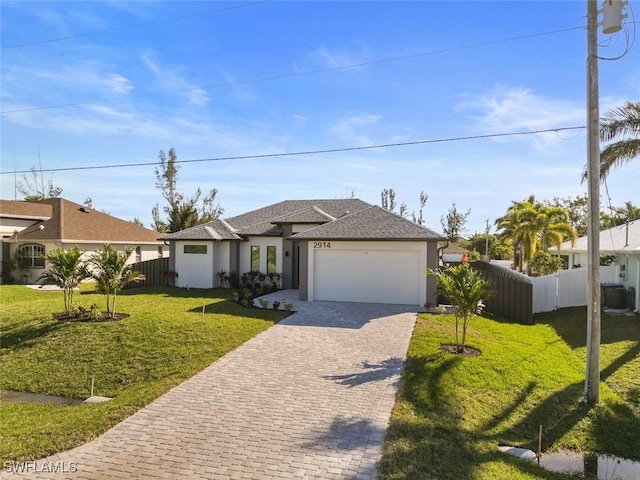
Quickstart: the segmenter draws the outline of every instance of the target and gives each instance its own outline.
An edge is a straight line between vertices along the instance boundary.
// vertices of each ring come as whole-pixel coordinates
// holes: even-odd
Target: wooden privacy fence
[[[174,285],[169,270],[169,258],[167,257],[140,262],[133,264],[133,269],[146,276],[145,280],[138,282],[129,282],[124,289],[145,287],[166,286]]]
[[[533,286],[529,278],[518,272],[495,265],[483,262],[473,262],[472,267],[483,274],[492,284],[493,295],[484,301],[485,305],[485,311],[492,313],[522,324],[533,324]]]

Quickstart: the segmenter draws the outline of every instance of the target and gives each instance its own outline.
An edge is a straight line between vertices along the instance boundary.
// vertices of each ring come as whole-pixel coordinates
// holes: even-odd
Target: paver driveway
[[[285,478],[368,479],[375,477],[375,464],[379,457],[384,434],[394,401],[397,384],[415,322],[417,309],[405,306],[323,302],[297,303],[298,312],[241,346],[116,426],[94,441],[48,459],[67,473],[29,475],[35,478],[152,478],[254,479]],[[3,477],[16,478],[4,471]],[[41,470],[42,460],[34,464]]]

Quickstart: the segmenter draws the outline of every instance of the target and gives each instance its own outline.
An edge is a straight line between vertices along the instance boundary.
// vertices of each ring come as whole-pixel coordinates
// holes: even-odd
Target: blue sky
[[[25,170],[41,164],[44,169],[101,165],[155,162],[159,151],[174,147],[180,160],[287,153],[582,126],[586,124],[586,29],[586,1],[452,2],[317,1],[275,2],[96,2],[1,2],[1,33],[2,171]],[[468,232],[482,231],[513,202],[534,194],[541,200],[585,194],[579,177],[586,160],[586,131],[571,130],[534,135],[432,143],[345,152],[182,164],[177,188],[188,195],[197,188],[219,190],[218,199],[228,217],[286,199],[357,197],[378,205],[382,188],[393,188],[410,211],[417,210],[420,191],[430,195],[424,213],[428,227],[441,232],[440,220],[454,201],[460,210],[470,209]],[[95,207],[127,220],[138,216],[149,227],[153,205],[164,202],[155,185],[154,166],[60,172],[44,175],[63,189],[63,197],[81,203],[90,196]],[[640,43],[619,60],[599,62],[601,112],[640,98]],[[611,174],[602,201],[619,205],[628,200],[640,205],[640,162],[636,161]],[[600,56],[614,58],[626,50],[625,32],[612,36],[601,35]],[[14,174],[0,175],[1,198],[14,198]]]

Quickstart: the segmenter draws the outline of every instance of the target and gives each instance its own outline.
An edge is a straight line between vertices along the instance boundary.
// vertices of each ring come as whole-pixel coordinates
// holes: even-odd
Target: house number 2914
[[[331,248],[331,246],[330,242],[321,242],[317,241],[313,243],[313,247],[314,249]]]

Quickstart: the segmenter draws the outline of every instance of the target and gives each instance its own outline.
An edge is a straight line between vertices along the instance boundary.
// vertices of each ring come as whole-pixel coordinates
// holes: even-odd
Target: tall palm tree
[[[612,169],[620,166],[640,156],[640,101],[636,102],[627,101],[624,106],[611,110],[601,119],[600,128],[600,138],[602,142],[611,142],[600,152],[600,179],[605,179]],[[586,180],[588,174],[585,166],[582,175],[582,182]]]
[[[550,246],[559,247],[567,238],[573,242],[577,239],[577,234],[574,228],[568,220],[568,213],[564,207],[546,205],[536,201],[533,195],[521,202],[513,202],[509,208],[506,215],[496,220],[496,225],[503,230],[503,234],[513,239],[515,245],[519,245],[521,252],[519,266],[522,272],[522,261],[531,259],[540,248],[547,251]]]
[[[501,236],[513,239],[514,257],[514,263],[513,268],[522,271],[523,258],[525,247],[525,240],[524,233],[520,226],[524,219],[525,210],[536,202],[535,197],[532,195],[525,200],[519,202],[513,201],[507,210],[506,214],[500,218],[496,219],[495,224],[498,229],[502,230]],[[520,254],[518,258],[518,251]]]

